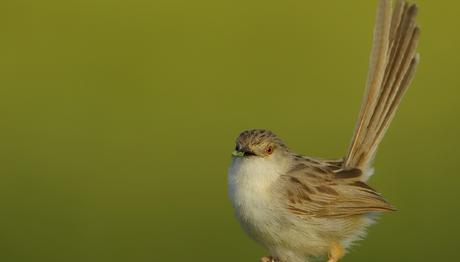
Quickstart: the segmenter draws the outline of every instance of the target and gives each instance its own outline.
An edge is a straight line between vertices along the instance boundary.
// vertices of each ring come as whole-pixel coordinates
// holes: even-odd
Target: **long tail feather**
[[[419,60],[416,50],[420,32],[415,20],[417,13],[417,6],[408,4],[401,0],[397,0],[393,9],[390,0],[380,0],[377,16],[376,26],[374,30],[374,41],[370,61],[370,66],[365,94],[357,124],[348,153],[343,164],[343,168],[359,168],[364,170],[370,167],[370,163],[373,159],[378,146],[387,130],[399,104],[413,77]]]

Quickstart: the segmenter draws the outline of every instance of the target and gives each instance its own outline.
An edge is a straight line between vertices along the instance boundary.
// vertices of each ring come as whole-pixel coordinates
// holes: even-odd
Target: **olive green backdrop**
[[[144,0],[102,0],[40,1],[2,0],[0,7],[0,261],[12,262],[27,261],[98,261],[255,261],[266,252],[244,235],[234,217],[227,197],[226,174],[235,137],[246,128],[269,128],[279,134],[298,153],[322,157],[341,157],[346,150],[358,111],[365,81],[376,5],[376,1],[317,1],[295,0],[280,1]],[[370,182],[401,210],[383,216],[380,223],[370,229],[369,236],[352,250],[343,261],[437,261],[458,259],[460,224],[459,160],[460,106],[459,1],[420,1],[421,63],[416,77],[376,158],[376,173]]]

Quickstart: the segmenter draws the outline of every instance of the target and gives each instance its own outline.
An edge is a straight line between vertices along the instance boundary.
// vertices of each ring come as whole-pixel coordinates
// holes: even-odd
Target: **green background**
[[[137,261],[257,261],[265,252],[245,235],[234,218],[227,196],[226,175],[234,140],[240,131],[250,128],[267,128],[276,132],[297,152],[318,157],[339,157],[344,154],[355,124],[365,81],[376,5],[376,1],[236,0],[217,1],[207,0],[100,0],[40,1],[2,0],[0,7],[0,261]],[[421,62],[415,81],[407,94],[376,159],[376,173],[370,183],[401,211],[384,215],[379,223],[370,229],[369,236],[351,251],[344,261],[436,261],[457,259],[460,229],[459,119],[460,71],[459,1],[420,1]]]

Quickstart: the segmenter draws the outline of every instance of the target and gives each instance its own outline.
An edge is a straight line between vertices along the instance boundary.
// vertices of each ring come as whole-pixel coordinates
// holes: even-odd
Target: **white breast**
[[[327,253],[329,245],[324,243],[323,230],[320,226],[322,221],[307,221],[286,211],[285,204],[282,197],[279,178],[290,166],[288,160],[275,161],[273,158],[235,158],[230,167],[228,176],[229,188],[229,195],[236,212],[237,217],[244,230],[255,240],[267,248],[271,256],[279,257],[282,261],[303,262],[310,255],[322,255]]]
[[[280,167],[274,164],[270,159],[253,157],[251,158],[234,158],[230,167],[228,176],[229,188],[229,196],[235,209],[238,218],[246,231],[257,240],[262,240],[259,238],[265,238],[259,234],[267,234],[266,229],[275,227],[276,220],[275,216],[277,212],[272,212],[272,209],[275,208],[274,201],[273,186],[275,182],[279,177],[281,173]]]

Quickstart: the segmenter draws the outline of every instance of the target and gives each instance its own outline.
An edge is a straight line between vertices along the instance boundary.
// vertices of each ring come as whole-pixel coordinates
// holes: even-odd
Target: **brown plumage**
[[[229,195],[241,225],[249,235],[268,249],[271,257],[262,257],[261,262],[304,262],[308,259],[328,255],[330,262],[336,262],[345,254],[345,250],[353,242],[364,236],[366,227],[373,223],[375,213],[396,210],[380,194],[365,183],[372,172],[371,165],[378,147],[414,75],[420,57],[416,52],[420,31],[415,21],[417,6],[398,0],[392,9],[390,0],[380,0],[378,9],[366,89],[356,127],[347,153],[343,159],[329,160],[311,158],[294,153],[273,133],[267,130],[258,129],[245,131],[237,138],[234,156],[229,172]]]
[[[380,194],[360,180],[362,173],[360,169],[332,169],[326,162],[315,164],[309,161],[300,158],[294,160],[293,168],[288,171],[282,178],[286,184],[291,184],[286,187],[286,199],[288,199],[287,208],[297,215],[317,217],[342,217],[353,216],[373,212],[391,211],[395,210]]]
[[[416,52],[420,31],[415,20],[418,9],[416,5],[410,5],[403,1],[396,1],[395,6],[392,13],[390,1],[380,1],[374,35],[374,42],[371,57],[365,95],[362,105],[354,135],[343,165],[344,168],[355,167],[362,169],[367,169],[374,157],[376,150],[391,122],[402,98],[414,75],[420,57]]]

